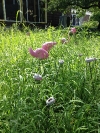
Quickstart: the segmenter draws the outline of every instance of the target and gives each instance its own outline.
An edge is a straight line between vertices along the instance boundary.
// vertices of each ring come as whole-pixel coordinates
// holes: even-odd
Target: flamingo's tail
[[[32,48],[29,48],[29,53],[33,56],[35,57],[36,56],[34,50],[33,52]]]

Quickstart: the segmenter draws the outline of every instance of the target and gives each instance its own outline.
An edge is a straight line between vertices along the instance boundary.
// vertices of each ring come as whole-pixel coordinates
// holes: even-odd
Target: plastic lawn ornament
[[[32,47],[31,49],[30,47],[29,52],[33,57],[40,59],[47,59],[49,55],[47,51],[42,48],[37,48],[36,50],[32,50]]]
[[[48,53],[51,48],[57,43],[55,42],[45,42],[42,46],[42,48],[38,48],[35,50],[34,51],[31,47],[29,50],[29,53],[34,57],[38,58],[39,59],[47,59],[49,55]]]
[[[49,52],[50,49],[55,45],[56,45],[56,42],[45,42],[42,46],[43,49]]]
[[[74,28],[71,28],[70,32],[69,30],[69,35],[74,35],[76,32],[76,28],[72,27]]]
[[[76,28],[71,28],[70,32],[74,34],[76,33]]]

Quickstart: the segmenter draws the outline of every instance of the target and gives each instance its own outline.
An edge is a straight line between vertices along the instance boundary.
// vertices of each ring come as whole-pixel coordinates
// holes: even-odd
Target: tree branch
[[[91,5],[87,6],[83,6],[79,4],[76,4],[76,6],[78,6],[83,9],[88,9],[92,7],[98,7],[98,4]],[[75,4],[69,4],[73,6]]]

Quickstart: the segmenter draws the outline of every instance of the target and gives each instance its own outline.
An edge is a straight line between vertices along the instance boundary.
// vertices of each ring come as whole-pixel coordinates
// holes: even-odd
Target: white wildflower
[[[47,105],[51,105],[56,102],[55,101],[54,97],[50,97],[47,101],[46,99],[46,103]]]
[[[60,59],[59,62],[59,64],[63,64],[64,62],[64,60]]]
[[[36,72],[33,77],[35,80],[42,80],[42,76],[40,74],[36,74]]]
[[[84,60],[88,63],[89,63],[96,60],[96,58],[87,58]]]
[[[67,41],[66,38],[62,38],[60,39],[62,44],[69,42]]]

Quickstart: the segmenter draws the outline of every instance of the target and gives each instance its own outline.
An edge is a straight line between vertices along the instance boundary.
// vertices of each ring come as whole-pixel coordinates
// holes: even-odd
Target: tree
[[[100,0],[50,0],[48,4],[49,8],[53,9],[66,10],[67,7],[71,6],[75,6],[79,7],[83,9],[88,9],[92,7],[98,7],[100,10]]]
[[[98,27],[99,31],[100,29],[100,9],[99,11],[96,7],[94,12],[94,9],[91,9],[93,13],[92,12],[91,20],[98,21],[99,22]]]
[[[88,10],[92,8],[93,9],[94,9],[94,10],[91,11],[95,12],[97,11],[97,10],[95,11],[95,9],[96,7],[98,10],[99,14],[100,12],[100,0],[50,0],[48,4],[48,10],[52,10],[50,11],[55,10],[60,10],[62,12],[66,11],[68,8],[68,7],[78,9],[76,8],[81,8],[83,10]],[[98,19],[99,25],[98,24],[98,29],[100,29],[100,19]]]

